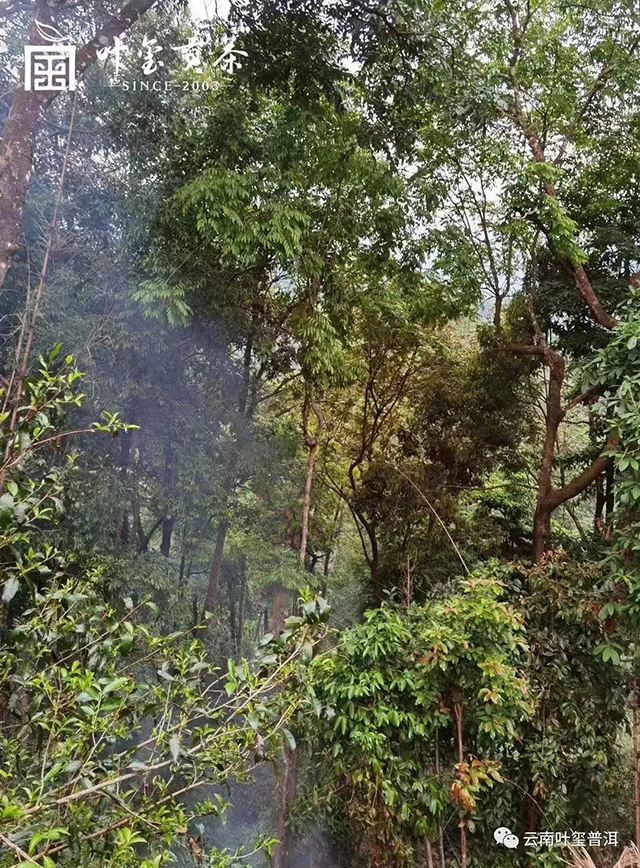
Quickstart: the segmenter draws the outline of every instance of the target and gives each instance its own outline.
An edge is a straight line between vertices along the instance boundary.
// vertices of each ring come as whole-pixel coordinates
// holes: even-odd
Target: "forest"
[[[640,844],[640,6],[632,0],[211,0],[0,0],[0,868],[238,868],[639,868]]]

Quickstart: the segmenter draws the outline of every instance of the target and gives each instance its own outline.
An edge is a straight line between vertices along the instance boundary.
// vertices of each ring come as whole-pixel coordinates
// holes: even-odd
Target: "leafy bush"
[[[290,739],[286,726],[299,705],[297,686],[299,668],[307,665],[324,620],[323,608],[311,598],[280,640],[265,643],[256,664],[229,662],[226,673],[213,668],[192,632],[158,635],[149,622],[158,612],[154,602],[110,604],[103,568],[82,573],[69,557],[42,538],[62,509],[62,485],[68,468],[55,465],[51,451],[66,435],[59,427],[66,408],[82,400],[72,389],[79,376],[69,358],[55,371],[56,352],[24,386],[22,406],[2,414],[5,461],[0,471],[6,488],[0,500],[0,555],[2,559],[3,651],[0,661],[0,694],[3,720],[0,736],[0,865],[51,867],[55,865],[158,866],[169,862],[171,844],[189,843],[189,816],[182,798],[187,792],[247,776],[253,764],[279,751],[281,734]],[[195,806],[194,815],[220,815],[226,807],[218,795]],[[108,416],[92,429],[116,434],[124,427],[115,416]],[[230,865],[234,860],[230,854],[211,854],[211,865]]]
[[[330,813],[337,795],[374,865],[414,864],[414,853],[425,837],[432,840],[438,835],[446,805],[452,803],[459,808],[463,825],[488,788],[501,781],[499,753],[517,737],[517,724],[531,712],[527,685],[519,670],[524,643],[522,618],[499,598],[502,590],[499,582],[477,575],[460,584],[459,592],[444,599],[404,610],[386,605],[366,613],[364,623],[346,632],[336,650],[316,658],[313,667],[318,719],[315,729],[320,766],[329,770],[329,786],[323,780],[324,802]]]

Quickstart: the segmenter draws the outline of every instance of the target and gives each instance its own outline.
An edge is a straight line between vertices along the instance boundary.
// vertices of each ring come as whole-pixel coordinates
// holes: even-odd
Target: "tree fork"
[[[606,453],[616,445],[619,439],[617,433],[612,433],[607,440],[599,457],[583,472],[559,489],[553,488],[553,462],[559,427],[569,410],[576,405],[577,401],[571,401],[564,409],[561,401],[565,370],[564,361],[561,356],[544,342],[536,345],[506,345],[507,350],[526,355],[538,355],[549,370],[549,380],[545,434],[541,465],[538,478],[538,494],[534,518],[532,555],[534,563],[540,563],[547,550],[550,533],[551,517],[557,507],[580,494],[596,481],[599,475],[609,467],[612,459]],[[581,401],[589,397],[590,391],[579,397]]]

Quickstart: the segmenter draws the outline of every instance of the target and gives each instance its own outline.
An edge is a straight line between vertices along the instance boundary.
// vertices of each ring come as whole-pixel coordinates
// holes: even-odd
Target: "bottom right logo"
[[[494,838],[497,843],[511,849],[517,848],[519,844],[519,837],[511,833],[510,829],[506,827],[499,827],[494,832]]]

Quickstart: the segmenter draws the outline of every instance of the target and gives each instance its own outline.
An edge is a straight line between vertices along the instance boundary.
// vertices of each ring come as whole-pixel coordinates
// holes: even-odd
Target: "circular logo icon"
[[[510,830],[506,827],[498,827],[494,832],[494,838],[497,844],[502,844],[506,836],[511,834]]]

